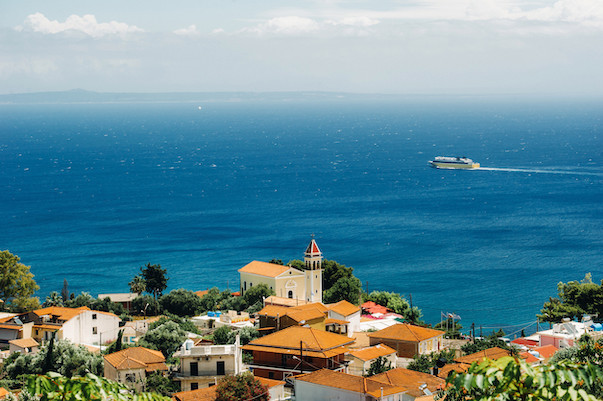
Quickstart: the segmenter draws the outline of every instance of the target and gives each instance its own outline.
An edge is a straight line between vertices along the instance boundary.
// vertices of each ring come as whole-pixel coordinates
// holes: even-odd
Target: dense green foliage
[[[259,303],[263,305],[263,299],[275,294],[274,290],[270,288],[265,284],[260,284],[250,288],[244,293],[243,297],[248,306],[252,306]]]
[[[161,314],[162,310],[161,306],[157,300],[153,296],[146,294],[137,296],[132,302],[133,314],[137,315],[152,316],[156,316]]]
[[[236,376],[226,376],[220,380],[216,388],[216,401],[238,401],[243,400],[268,401],[270,398],[269,392],[267,387],[262,385],[249,371]]]
[[[429,354],[425,354],[415,355],[413,359],[409,364],[407,368],[410,370],[413,370],[425,373],[430,373],[440,360],[446,363],[453,363],[456,355],[454,350],[442,350],[442,351]]]
[[[382,356],[379,356],[376,360],[372,362],[367,373],[367,376],[371,376],[385,372],[392,369],[391,362],[386,358]]]
[[[373,291],[369,294],[363,293],[363,302],[372,301],[378,304],[386,307],[395,313],[402,315],[406,320],[406,321],[417,324],[422,323],[421,319],[422,315],[421,311],[415,306],[411,307],[407,300],[399,294],[385,291]]]
[[[162,372],[156,371],[147,375],[145,385],[145,389],[146,391],[158,394],[165,396],[171,396],[172,393],[180,391],[180,382],[174,380],[170,377],[164,376]]]
[[[163,309],[166,311],[179,316],[185,316],[190,317],[195,315],[201,309],[202,301],[200,297],[190,290],[182,289],[178,289],[170,292],[160,298],[159,302]]]
[[[43,374],[51,371],[60,373],[61,375],[69,377],[76,375],[82,375],[88,372],[103,375],[103,361],[102,356],[90,352],[85,348],[81,346],[73,344],[66,340],[52,340],[46,345],[42,346],[37,354],[22,354],[16,353],[12,355],[5,362],[2,368],[8,379],[17,379],[20,375],[35,374]]]
[[[140,294],[146,290],[146,284],[145,280],[141,274],[138,274],[133,277],[132,281],[128,283],[129,285],[130,291],[133,293]]]
[[[450,385],[444,393],[446,401],[466,401],[470,400],[481,401],[515,400],[522,401],[551,401],[578,400],[593,401],[598,400],[595,396],[597,383],[603,376],[603,371],[597,366],[590,364],[574,364],[567,362],[543,365],[531,366],[521,359],[510,357],[505,357],[494,361],[486,359],[479,364],[475,363],[470,367],[467,373],[451,372],[447,380]]]
[[[323,303],[334,303],[345,300],[355,305],[359,305],[361,290],[361,283],[359,279],[353,276],[351,277],[345,277],[337,280],[333,286],[323,292]]]
[[[34,275],[30,271],[30,267],[20,263],[20,258],[12,254],[8,250],[0,251],[0,298],[3,302],[0,307],[4,306],[15,312],[23,312],[35,309],[40,306],[38,298],[32,298],[33,295],[39,288],[34,279]]]
[[[46,375],[30,376],[28,379],[26,388],[30,393],[38,396],[40,401],[80,401],[84,400],[121,401],[168,401],[171,400],[167,397],[152,393],[135,394],[124,385],[89,373],[84,376],[70,377],[65,377],[53,372]]]
[[[219,345],[228,344],[231,331],[230,327],[228,326],[222,326],[218,328],[213,332],[213,341],[214,343]]]
[[[185,331],[176,322],[169,320],[160,324],[149,329],[145,335],[139,340],[138,345],[156,350],[160,350],[167,359],[178,349],[185,340],[187,335]]]
[[[581,318],[583,314],[589,314],[603,316],[603,279],[600,285],[592,282],[592,277],[589,272],[581,282],[573,281],[566,283],[561,282],[557,284],[558,294],[558,298],[551,298],[544,304],[540,314],[538,316],[542,321],[553,322],[559,322],[565,317],[572,319],[577,318]]]
[[[113,313],[119,316],[125,312],[123,306],[119,303],[114,303],[107,297],[103,299],[94,298],[88,292],[82,292],[76,297],[63,302],[64,306],[72,308],[76,308],[85,306],[93,310],[109,312]],[[56,296],[51,293],[52,298],[51,302],[58,301],[55,297],[59,294],[55,292]]]
[[[461,346],[461,350],[466,354],[470,354],[493,347],[497,347],[511,351],[512,355],[516,355],[517,351],[514,347],[510,346],[498,337],[500,333],[493,333],[483,339],[477,339],[473,342],[469,342]]]

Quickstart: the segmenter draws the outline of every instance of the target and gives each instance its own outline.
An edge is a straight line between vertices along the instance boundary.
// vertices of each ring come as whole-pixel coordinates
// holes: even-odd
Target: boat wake
[[[603,173],[597,172],[574,171],[568,170],[556,170],[534,169],[510,168],[479,167],[473,170],[497,171],[512,172],[537,173],[552,174],[578,175],[594,176],[603,177]]]

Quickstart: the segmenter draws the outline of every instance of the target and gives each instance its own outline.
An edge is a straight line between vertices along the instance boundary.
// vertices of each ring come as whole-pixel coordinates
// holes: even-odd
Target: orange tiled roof
[[[242,268],[237,271],[243,273],[250,273],[268,277],[276,277],[290,269],[292,267],[287,266],[264,262],[258,261],[253,261],[246,265]]]
[[[530,352],[527,351],[519,353],[521,354],[518,355],[528,363],[535,363],[540,362],[540,359],[530,353]]]
[[[295,376],[295,380],[297,380],[320,385],[363,394],[368,394],[376,398],[381,397],[381,391],[383,388],[383,395],[386,396],[405,392],[406,388],[373,379],[375,377],[368,378],[349,374],[341,372],[337,372],[327,369],[322,369],[317,371],[301,375]]]
[[[9,343],[17,346],[22,348],[33,347],[39,346],[39,344],[35,339],[31,338],[26,338],[24,339],[17,339],[9,341]]]
[[[445,333],[443,331],[411,325],[405,323],[403,324],[396,324],[381,330],[368,334],[369,337],[411,342],[418,342],[442,335]]]
[[[50,330],[56,331],[61,329],[61,326],[57,324],[53,325],[54,324],[36,324],[32,326],[34,327],[33,328],[39,329]]]
[[[314,329],[308,327],[292,326],[287,328],[265,336],[250,342],[249,345],[276,348],[295,349],[299,350],[301,340],[303,344],[304,350],[313,351],[323,351],[351,344],[354,340],[342,335]]]
[[[197,296],[201,297],[201,298],[209,292],[209,290],[201,290],[203,291],[198,291],[194,292]]]
[[[240,348],[247,351],[257,351],[296,356],[300,355],[299,345],[297,349],[293,348],[281,348],[271,347],[257,346],[250,344],[245,345]],[[325,359],[326,358],[331,358],[348,352],[348,348],[341,346],[343,347],[338,347],[327,350],[320,350],[316,351],[308,350],[303,350],[303,355],[306,356]],[[294,327],[301,327],[299,326],[291,326]]]
[[[481,362],[482,359],[486,358],[494,360],[507,356],[511,356],[511,352],[498,347],[492,347],[478,352],[461,357],[455,359],[455,362],[461,363],[465,363],[470,364],[474,362]]]
[[[278,380],[270,379],[257,376],[255,376],[255,379],[259,380],[262,385],[271,388],[279,385],[283,385],[287,383],[286,382]]]
[[[165,364],[165,358],[161,352],[142,347],[132,347],[104,356],[105,361],[114,367],[119,370],[123,369],[140,368],[153,368],[150,370],[167,370],[167,366]]]
[[[295,321],[298,322],[313,320],[318,319],[324,319],[325,315],[319,310],[315,308],[309,308],[301,310],[295,308],[291,308],[287,313],[287,317],[288,316]]]
[[[408,394],[414,397],[424,396],[425,394],[419,387],[424,384],[427,385],[427,389],[434,393],[439,389],[445,387],[445,380],[427,373],[419,372],[402,368],[396,368],[374,376],[371,376],[372,379],[398,386],[404,387],[408,389]]]
[[[60,307],[52,306],[54,307],[49,307],[36,310],[32,312],[39,316],[50,315],[57,317],[58,319],[67,321],[78,315],[86,310],[90,310],[90,308],[84,306],[77,308]]]
[[[261,316],[265,316],[266,315],[272,317],[280,316],[284,316],[291,308],[283,306],[273,305],[266,305],[265,307],[258,312],[257,311],[257,315]]]
[[[206,388],[188,391],[179,392],[172,394],[172,400],[179,401],[215,401],[216,397],[216,386],[212,386]]]
[[[9,395],[9,391],[2,387],[0,387],[0,398],[2,398],[6,396],[8,393]]]
[[[347,325],[351,323],[348,321],[337,319],[332,318],[328,318],[326,319],[325,320],[325,324],[328,325],[336,324],[337,325]]]
[[[5,329],[11,330],[15,330],[19,331],[22,330],[23,326],[14,324],[0,324],[0,328]]]
[[[451,371],[455,371],[459,373],[463,373],[467,371],[471,364],[461,363],[452,363],[444,365],[438,372],[437,376],[444,379],[448,377],[448,376]]]
[[[343,316],[348,316],[361,310],[360,309],[359,307],[345,300],[343,300],[336,303],[332,304],[328,306],[328,309]]]
[[[350,350],[349,354],[363,361],[367,361],[378,358],[380,356],[385,356],[390,355],[397,352],[393,349],[384,344],[379,344],[374,346],[357,350],[351,351]]]
[[[533,350],[538,352],[543,358],[548,359],[552,357],[559,349],[553,345],[548,345],[544,346],[538,347],[533,348]]]
[[[323,313],[327,313],[328,312],[328,308],[323,304],[319,302],[316,302],[312,303],[308,303],[301,305],[293,306],[292,309],[300,310],[311,309],[317,309]]]

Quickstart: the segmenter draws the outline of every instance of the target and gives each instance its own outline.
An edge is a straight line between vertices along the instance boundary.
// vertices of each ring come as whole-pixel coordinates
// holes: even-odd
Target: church
[[[240,273],[240,283],[241,295],[254,286],[260,284],[264,284],[275,291],[276,296],[280,297],[303,300],[309,302],[322,302],[322,254],[315,240],[313,238],[306,249],[304,256],[305,270],[300,270],[295,267],[257,261],[253,261],[237,271]]]

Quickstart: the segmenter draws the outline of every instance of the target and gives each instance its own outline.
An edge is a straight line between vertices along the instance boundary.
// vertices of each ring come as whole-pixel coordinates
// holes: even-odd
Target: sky
[[[603,0],[253,0],[127,0],[84,1],[80,0],[0,0],[0,94],[79,89],[104,92],[224,92],[321,91],[398,94],[504,94],[599,96],[603,93]]]

